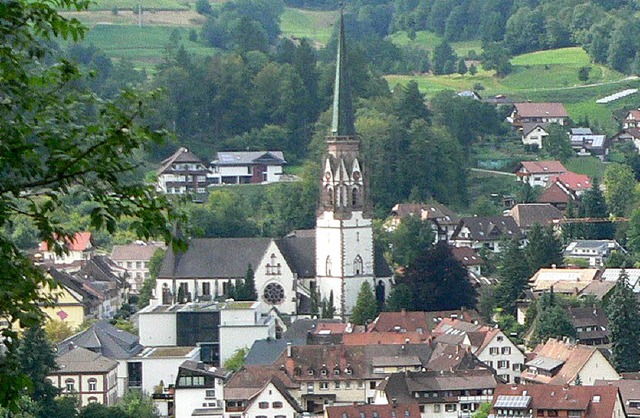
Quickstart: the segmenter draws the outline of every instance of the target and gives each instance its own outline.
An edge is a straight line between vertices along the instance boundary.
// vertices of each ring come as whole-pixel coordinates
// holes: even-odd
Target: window
[[[497,339],[498,342],[502,342],[504,339],[504,337],[502,336],[498,336]]]
[[[202,295],[210,295],[210,283],[208,282],[203,282],[202,285]]]
[[[502,347],[501,350],[501,354],[505,355],[510,355],[511,353],[511,347]]]
[[[334,388],[336,389],[340,389],[340,381],[335,381],[334,384]]]
[[[259,408],[262,409],[268,409],[269,407],[269,403],[267,402],[259,402],[258,405]]]
[[[98,399],[95,397],[89,397],[88,399],[88,403],[94,403],[98,402]]]
[[[363,261],[360,255],[357,255],[354,261],[354,275],[362,275],[363,273]]]
[[[377,382],[373,381],[372,380],[369,384],[369,388],[372,390],[375,390],[377,385]]]
[[[448,412],[455,412],[457,409],[457,405],[455,404],[445,404],[445,411]]]
[[[502,361],[498,361],[498,369],[502,369],[509,368],[509,361],[507,360],[500,360]]]
[[[326,276],[331,276],[331,270],[332,266],[331,257],[329,256],[327,256],[325,264],[325,271]]]
[[[441,410],[441,405],[439,404],[434,404],[433,409],[434,412],[439,413]]]
[[[497,347],[490,347],[490,354],[493,355],[498,355],[499,353],[499,348]]]
[[[352,206],[356,206],[358,205],[360,200],[359,197],[359,191],[357,187],[354,187],[352,190]]]
[[[273,282],[266,285],[263,292],[263,297],[265,301],[273,305],[281,304],[284,300],[285,296],[285,292],[283,287],[277,283]]]
[[[215,391],[214,389],[210,389],[205,391],[205,398],[207,399],[211,399],[216,397]]]
[[[329,386],[328,388],[328,382],[320,382],[319,385],[319,389],[322,390],[328,390]]]
[[[279,409],[281,409],[283,407],[283,403],[280,401],[276,401],[272,402],[272,408]]]
[[[142,262],[138,261],[136,263],[136,269],[141,269],[142,267]]]
[[[358,381],[358,389],[364,389],[364,382],[362,381]]]
[[[97,379],[93,378],[90,378],[88,381],[89,391],[96,391],[97,389]]]
[[[558,416],[558,412],[555,410],[548,410],[547,412],[547,416],[550,417],[556,417]]]
[[[498,375],[505,383],[509,383],[510,381],[510,375],[506,374],[501,374],[503,375]]]
[[[74,379],[66,379],[65,382],[65,388],[67,392],[71,392],[75,391],[75,383]]]
[[[571,418],[581,418],[581,411],[569,411],[568,413],[568,417]]]
[[[345,389],[351,389],[351,381],[345,381]]]

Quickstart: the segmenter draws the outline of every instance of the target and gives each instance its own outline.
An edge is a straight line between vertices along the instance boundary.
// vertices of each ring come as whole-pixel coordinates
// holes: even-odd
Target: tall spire
[[[344,22],[343,9],[341,8],[339,37],[338,41],[334,90],[333,115],[331,132],[332,136],[353,136],[357,133],[355,131],[353,108],[347,64],[346,50],[344,30]]]

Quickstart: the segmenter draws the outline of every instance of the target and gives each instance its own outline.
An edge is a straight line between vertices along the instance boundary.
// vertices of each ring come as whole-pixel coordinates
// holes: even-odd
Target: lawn
[[[605,168],[605,164],[601,162],[598,158],[594,157],[575,157],[577,158],[572,158],[563,164],[567,169],[573,172],[590,176],[591,178],[595,177],[602,178]]]
[[[188,10],[192,7],[188,0],[93,0],[89,8],[90,11],[106,10],[111,11],[115,9],[125,9],[132,10],[137,9],[140,7],[145,10]]]
[[[313,11],[291,8],[286,8],[281,18],[280,26],[283,34],[288,37],[293,38],[308,38],[316,42],[321,45],[325,45],[330,40],[333,30],[333,26],[338,18],[338,12],[334,11]]]

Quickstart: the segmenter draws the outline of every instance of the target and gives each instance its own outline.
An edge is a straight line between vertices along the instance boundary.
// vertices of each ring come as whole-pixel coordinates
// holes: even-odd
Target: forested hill
[[[606,64],[623,73],[634,73],[640,59],[640,21],[638,17],[640,2],[628,0],[397,0],[353,0],[346,3],[348,32],[362,38],[376,36],[381,38],[399,31],[406,31],[410,37],[418,31],[431,31],[450,42],[466,40],[481,40],[485,42],[501,42],[514,55],[532,51],[572,46],[583,46],[595,63]],[[338,7],[338,0],[286,0],[285,4],[295,7],[325,9]]]

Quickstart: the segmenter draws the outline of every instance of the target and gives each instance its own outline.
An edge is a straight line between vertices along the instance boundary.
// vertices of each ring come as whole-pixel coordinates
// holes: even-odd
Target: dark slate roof
[[[190,240],[188,249],[185,253],[176,252],[170,247],[164,258],[159,277],[164,278],[244,278],[249,264],[255,268],[259,263],[272,240],[268,238],[203,238]]]
[[[181,147],[171,156],[161,162],[161,167],[159,170],[159,174],[161,174],[171,167],[172,164],[177,163],[198,163],[202,164],[202,161],[194,154],[184,147]]]
[[[245,365],[273,365],[285,350],[289,341],[282,339],[264,339],[260,340],[256,340],[253,344],[245,359]]]
[[[106,256],[95,256],[89,260],[88,259],[76,275],[82,279],[92,281],[112,282],[121,287],[124,287],[126,280],[118,276],[113,270],[121,270],[121,267],[118,266]]]
[[[550,124],[548,123],[541,123],[543,122],[538,123],[524,122],[526,123],[522,123],[523,135],[527,135],[531,132],[536,128],[539,127],[545,131],[545,133],[547,129]]]
[[[311,277],[315,277],[316,272],[315,267],[315,230],[297,230],[292,232],[283,238],[277,240],[276,242],[286,261],[290,268],[297,274],[299,278]]]
[[[58,344],[58,355],[63,354],[73,347],[82,347],[112,359],[128,359],[133,357],[142,351],[143,347],[139,342],[139,337],[116,328],[107,321],[103,320],[95,323],[88,329],[70,337]]]
[[[475,369],[471,370],[437,371],[395,373],[390,376],[384,388],[388,399],[396,397],[399,402],[412,397],[411,395],[416,392],[434,392],[496,388],[498,381],[492,371],[488,369]]]
[[[48,271],[52,278],[62,286],[73,292],[77,293],[82,299],[78,301],[89,307],[96,305],[100,303],[99,297],[83,287],[82,283],[80,283],[68,273],[57,270],[51,267]]]
[[[339,323],[342,321],[338,319],[312,319],[305,318],[294,321],[287,329],[283,335],[283,339],[291,341],[306,341],[307,335],[309,332],[313,332],[318,326],[318,324],[323,323]]]
[[[228,166],[245,165],[258,164],[281,165],[286,164],[283,153],[282,151],[225,151],[223,152],[218,152],[215,160],[212,161],[211,164],[221,166]]]
[[[99,354],[81,347],[77,347],[62,354],[58,353],[56,361],[59,368],[55,373],[58,374],[97,373],[106,373],[117,367],[117,361],[107,358]]]
[[[182,369],[197,373],[203,376],[210,376],[216,378],[225,379],[229,377],[229,372],[223,368],[219,368],[207,365],[202,362],[195,361],[191,360],[187,360],[179,366],[179,372],[181,368]]]
[[[452,237],[456,239],[458,234],[464,225],[470,230],[471,239],[478,241],[488,241],[499,240],[504,237],[521,239],[522,235],[513,217],[509,216],[493,216],[489,217],[468,217],[461,220]]]

